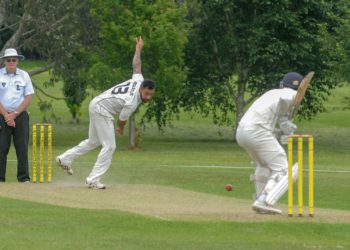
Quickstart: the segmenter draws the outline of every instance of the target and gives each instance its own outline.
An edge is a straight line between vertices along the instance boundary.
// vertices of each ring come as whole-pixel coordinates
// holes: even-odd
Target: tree
[[[72,123],[79,123],[79,117],[78,119],[80,109],[83,102],[87,95],[86,88],[87,90],[88,82],[86,72],[87,71],[86,66],[87,65],[86,61],[88,57],[87,55],[81,52],[76,52],[71,58],[64,63],[64,69],[60,74],[64,82],[63,89],[63,93],[65,97],[65,101],[72,115]]]
[[[2,31],[0,37],[1,53],[8,47],[12,47],[23,50],[28,54],[34,54],[46,60],[48,64],[39,69],[35,70],[29,73],[32,75],[52,69],[52,79],[47,84],[52,84],[61,77],[64,81],[64,93],[66,96],[66,101],[74,120],[85,97],[85,89],[87,85],[84,83],[85,79],[81,79],[80,71],[86,70],[89,61],[81,58],[85,51],[91,50],[97,43],[98,39],[97,35],[98,26],[92,18],[90,14],[90,7],[89,0],[69,0],[52,1],[40,0],[2,0],[0,3],[0,30]],[[46,108],[51,106],[48,103],[41,101],[38,106]],[[79,86],[78,90],[72,85]],[[80,61],[76,60],[79,56]],[[75,61],[76,65],[71,64]],[[45,93],[41,88],[39,90]]]
[[[185,5],[179,5],[172,1],[151,0],[149,1],[138,0],[132,1],[101,1],[95,0],[93,11],[95,17],[101,26],[101,32],[102,42],[100,48],[96,53],[96,62],[90,70],[89,75],[94,77],[95,81],[95,87],[99,89],[106,89],[121,81],[129,79],[132,73],[131,61],[133,56],[136,36],[142,36],[145,42],[145,46],[142,52],[142,72],[145,77],[153,79],[157,82],[157,87],[156,96],[150,104],[144,116],[144,121],[155,120],[159,127],[166,125],[169,120],[178,109],[178,98],[182,90],[182,84],[186,78],[186,68],[184,64],[184,47],[187,40],[187,28],[184,18],[186,14],[186,10]],[[101,80],[99,77],[95,78],[100,72],[106,72],[106,75]]]
[[[341,37],[342,45],[343,45],[345,49],[345,53],[344,55],[345,59],[343,64],[341,64],[341,69],[340,73],[342,81],[348,84],[350,84],[350,34],[350,10],[348,10],[349,17],[348,18],[344,20],[344,25],[340,32],[341,32]],[[345,109],[350,109],[350,97],[345,97]]]
[[[189,68],[189,79],[184,97],[184,106],[189,109],[195,109],[205,115],[213,114],[215,122],[228,122],[228,114],[236,112],[236,125],[244,113],[244,109],[258,96],[269,88],[278,87],[278,82],[286,72],[295,71],[305,74],[312,70],[316,72],[312,85],[300,110],[302,117],[309,118],[325,109],[322,104],[329,94],[329,91],[338,85],[336,70],[338,63],[343,60],[343,48],[339,42],[339,29],[343,24],[350,4],[346,1],[291,1],[287,0],[279,1],[264,0],[260,1],[221,0],[215,1],[202,1],[199,13],[193,12],[194,28],[190,34],[186,57],[186,61]]]

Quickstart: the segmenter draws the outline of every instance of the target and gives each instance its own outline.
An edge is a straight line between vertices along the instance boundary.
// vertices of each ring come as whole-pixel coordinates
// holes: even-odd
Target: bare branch
[[[16,22],[10,25],[4,25],[4,27],[0,29],[0,33],[1,32],[5,30],[10,29],[18,25],[18,22]],[[0,26],[1,28],[1,24],[0,22]]]
[[[35,76],[34,75],[42,73],[47,71],[51,69],[52,67],[53,69],[54,64],[52,64],[54,63],[50,64],[41,68],[30,71],[27,73],[31,76]]]
[[[23,37],[31,34],[35,32],[37,30],[33,29],[31,30],[29,30],[22,34]]]
[[[23,30],[23,25],[20,25],[18,29],[16,31],[12,36],[6,43],[3,47],[1,51],[1,54],[3,54],[4,50],[10,47],[17,47],[18,42],[22,34]]]
[[[28,13],[25,11],[22,16],[17,30],[13,33],[12,37],[6,42],[1,51],[1,53],[3,53],[5,49],[9,48],[10,47],[17,47],[19,41],[25,29],[25,22],[30,19],[29,13]],[[28,6],[27,3],[25,8],[26,10]]]
[[[54,64],[53,63],[38,69],[30,71],[27,73],[31,76],[35,76],[33,75],[39,74],[43,72],[45,72],[52,68],[53,68]],[[46,96],[53,99],[58,100],[63,100],[67,98],[62,97],[58,97],[51,95],[46,92],[32,81],[32,83],[35,89],[36,89]]]
[[[223,67],[220,57],[218,53],[218,47],[215,39],[213,39],[212,38],[211,43],[213,47],[213,51],[215,56],[220,70],[223,71]]]
[[[58,97],[51,95],[46,92],[32,81],[33,87],[37,90],[39,91],[46,96],[53,99],[58,100],[63,100],[67,99],[63,97]]]
[[[70,13],[67,12],[66,15],[62,16],[61,18],[57,20],[53,23],[52,24],[48,23],[49,24],[46,24],[50,26],[46,26],[45,25],[44,30],[48,30],[49,31],[61,24],[65,21],[70,19],[71,18]],[[84,3],[82,2],[78,4],[75,8],[77,8],[84,5]]]

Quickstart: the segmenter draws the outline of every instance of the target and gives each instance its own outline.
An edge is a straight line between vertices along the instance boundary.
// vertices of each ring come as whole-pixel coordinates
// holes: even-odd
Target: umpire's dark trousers
[[[30,179],[29,175],[28,160],[28,153],[29,131],[29,117],[28,112],[24,111],[16,117],[15,122],[16,126],[14,127],[7,126],[4,117],[0,114],[0,182],[6,182],[6,175],[7,157],[11,144],[11,139],[13,138],[15,148],[17,157],[17,181],[22,182],[29,181]]]

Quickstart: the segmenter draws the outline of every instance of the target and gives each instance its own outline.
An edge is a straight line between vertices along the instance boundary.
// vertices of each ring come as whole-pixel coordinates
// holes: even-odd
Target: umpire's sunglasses
[[[6,62],[17,62],[18,59],[14,58],[13,58],[6,59]]]

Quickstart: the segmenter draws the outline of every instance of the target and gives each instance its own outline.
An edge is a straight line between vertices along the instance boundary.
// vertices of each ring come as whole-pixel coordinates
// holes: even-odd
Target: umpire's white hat
[[[0,59],[3,59],[11,57],[12,58],[14,57],[22,60],[25,58],[23,57],[25,56],[21,55],[18,54],[16,49],[12,48],[9,48],[5,50],[4,55],[0,57]]]

